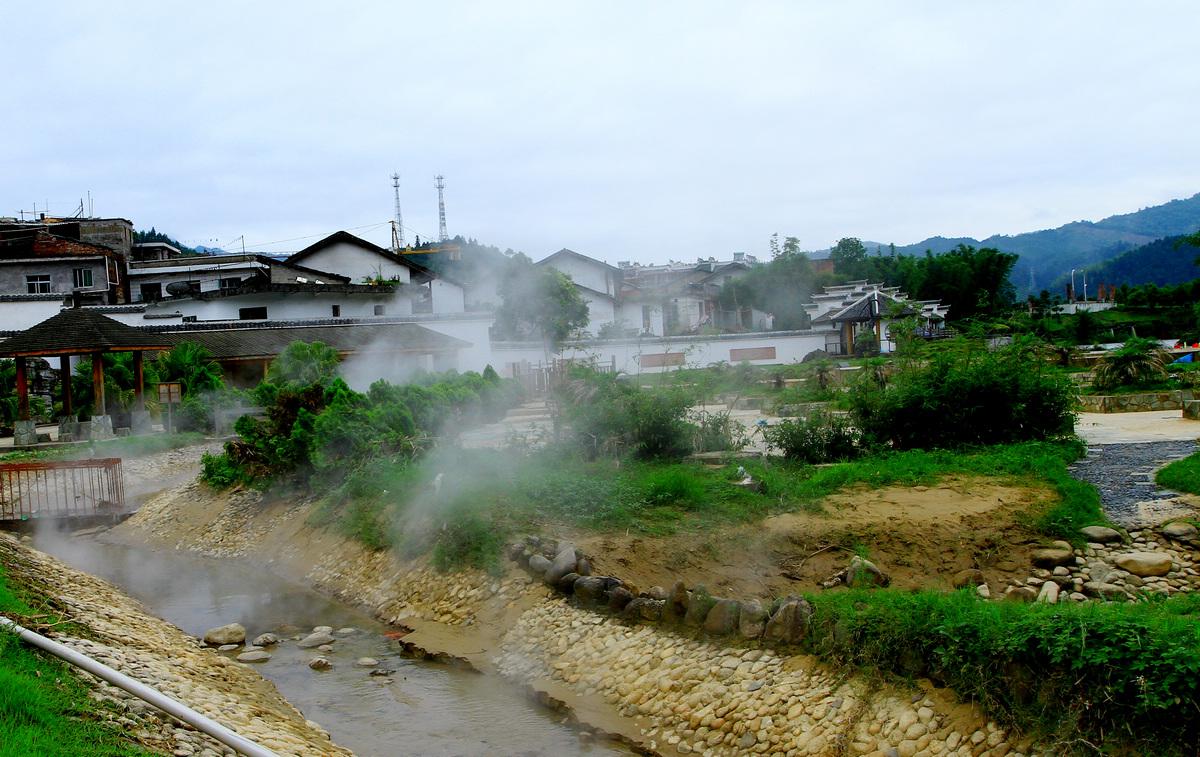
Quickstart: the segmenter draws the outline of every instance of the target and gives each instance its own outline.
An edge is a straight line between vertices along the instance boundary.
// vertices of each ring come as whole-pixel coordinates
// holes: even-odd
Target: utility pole
[[[400,177],[398,172],[394,172],[392,176],[394,192],[395,216],[395,221],[393,225],[393,251],[398,252],[407,245],[405,245],[399,190],[399,183]]]
[[[449,241],[446,220],[444,197],[444,177],[441,175],[436,175],[436,185],[438,192],[439,214],[439,232],[440,240],[442,243]]]

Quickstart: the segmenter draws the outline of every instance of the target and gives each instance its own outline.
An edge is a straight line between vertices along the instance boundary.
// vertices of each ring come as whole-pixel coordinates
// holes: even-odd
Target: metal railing
[[[0,464],[0,520],[26,520],[39,518],[79,517],[122,513],[125,506],[121,458],[98,458],[84,460],[11,463]]]

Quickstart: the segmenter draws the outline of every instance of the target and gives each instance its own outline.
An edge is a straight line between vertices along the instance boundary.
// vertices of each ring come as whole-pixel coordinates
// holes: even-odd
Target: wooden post
[[[103,360],[103,354],[97,352],[92,355],[93,402],[93,417],[106,415],[106,405],[104,391]]]
[[[71,379],[70,356],[64,355],[60,357],[60,377],[62,384],[62,388],[63,416],[69,418],[73,413],[73,397]]]
[[[28,394],[27,363],[27,358],[18,355],[15,359],[17,403],[18,415],[17,420],[22,421],[30,421]]]
[[[144,394],[144,364],[143,360],[144,354],[141,350],[133,352],[133,358],[135,385],[135,410],[140,411],[145,411]]]

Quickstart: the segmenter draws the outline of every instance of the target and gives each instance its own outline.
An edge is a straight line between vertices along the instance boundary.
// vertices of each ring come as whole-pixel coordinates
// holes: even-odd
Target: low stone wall
[[[1144,412],[1170,410],[1181,410],[1184,402],[1193,398],[1191,390],[1173,390],[1173,391],[1112,395],[1094,395],[1084,394],[1080,395],[1080,407],[1084,412],[1103,413]]]

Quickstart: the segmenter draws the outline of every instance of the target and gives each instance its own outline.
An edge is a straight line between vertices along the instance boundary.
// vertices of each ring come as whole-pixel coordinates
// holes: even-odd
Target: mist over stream
[[[108,580],[144,604],[150,611],[198,638],[210,627],[241,621],[249,638],[270,630],[285,640],[269,650],[273,659],[253,668],[272,682],[292,704],[331,733],[334,741],[364,757],[403,755],[514,755],[629,754],[620,744],[582,742],[575,728],[562,722],[563,717],[538,706],[505,680],[444,665],[399,657],[397,645],[382,636],[387,628],[365,615],[245,563],[104,542],[92,537],[70,537],[45,530],[35,538],[35,546],[79,569]],[[336,642],[334,651],[324,655],[334,662],[333,670],[317,673],[306,666],[316,650],[299,649],[289,637],[319,625],[357,628],[359,632]],[[373,677],[353,662],[360,657],[375,657],[383,668],[396,670],[391,677]]]

